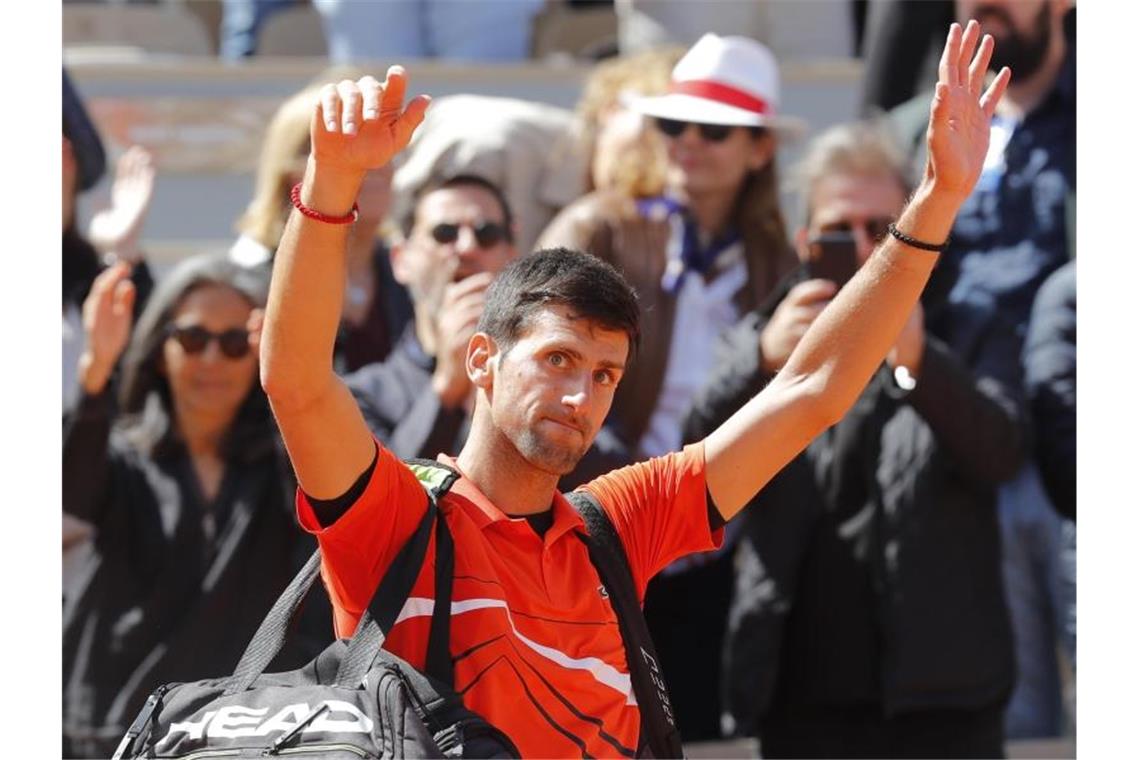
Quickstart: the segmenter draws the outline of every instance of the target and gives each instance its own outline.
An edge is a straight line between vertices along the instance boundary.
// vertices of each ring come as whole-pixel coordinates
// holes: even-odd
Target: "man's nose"
[[[475,252],[480,248],[472,226],[464,225],[458,229],[458,236],[455,243],[455,251],[461,255],[469,255]]]

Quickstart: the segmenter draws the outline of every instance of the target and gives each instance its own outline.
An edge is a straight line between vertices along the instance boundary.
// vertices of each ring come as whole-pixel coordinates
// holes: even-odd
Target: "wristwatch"
[[[900,365],[893,369],[893,379],[898,389],[908,393],[914,389],[917,383],[916,379],[912,376],[907,367]]]

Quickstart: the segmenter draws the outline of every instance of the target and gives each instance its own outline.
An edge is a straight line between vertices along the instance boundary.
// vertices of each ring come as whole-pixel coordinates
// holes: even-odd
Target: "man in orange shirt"
[[[555,487],[560,476],[572,469],[602,425],[638,334],[636,297],[614,269],[584,254],[555,249],[522,257],[488,289],[486,309],[467,350],[466,369],[477,394],[470,433],[458,457],[441,460],[462,475],[439,505],[455,543],[451,644],[455,688],[468,707],[508,734],[524,756],[635,756],[639,747],[639,713],[613,608],[577,532],[583,521]],[[949,32],[931,113],[927,175],[886,241],[816,319],[774,381],[706,439],[677,452],[607,474],[584,486],[607,512],[625,549],[639,595],[653,574],[677,557],[717,546],[721,526],[814,437],[845,414],[896,340],[935,264],[937,251],[978,177],[988,145],[989,119],[1010,75],[1006,69],[982,92],[992,41],[972,22]],[[401,67],[391,67],[383,84],[372,78],[326,86],[312,123],[312,150],[296,206],[279,247],[261,344],[261,374],[299,480],[298,513],[304,527],[317,535],[323,554],[322,574],[333,601],[338,635],[351,634],[386,569],[425,511],[428,499],[413,473],[372,438],[350,393],[332,370],[331,356],[343,291],[346,220],[363,176],[404,147],[429,103],[422,95],[404,104],[406,80]],[[423,569],[384,646],[422,667],[434,595],[433,568]]]

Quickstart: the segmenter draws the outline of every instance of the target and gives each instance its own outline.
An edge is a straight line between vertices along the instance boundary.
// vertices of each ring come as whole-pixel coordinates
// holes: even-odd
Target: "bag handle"
[[[596,499],[586,491],[575,491],[565,496],[580,514],[586,526],[587,535],[577,533],[586,545],[592,562],[609,594],[618,621],[634,691],[641,715],[641,733],[638,756],[645,757],[643,750],[647,747],[652,758],[683,758],[683,748],[657,655],[638,598],[627,556],[612,522]]]

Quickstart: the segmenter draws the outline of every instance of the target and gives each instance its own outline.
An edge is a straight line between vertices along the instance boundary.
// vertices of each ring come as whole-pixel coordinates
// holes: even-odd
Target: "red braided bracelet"
[[[350,212],[342,216],[335,216],[327,215],[306,206],[302,202],[300,196],[302,186],[300,182],[293,186],[290,195],[292,205],[306,217],[325,223],[339,225],[350,224],[356,221],[359,212],[359,208],[355,201]]]

